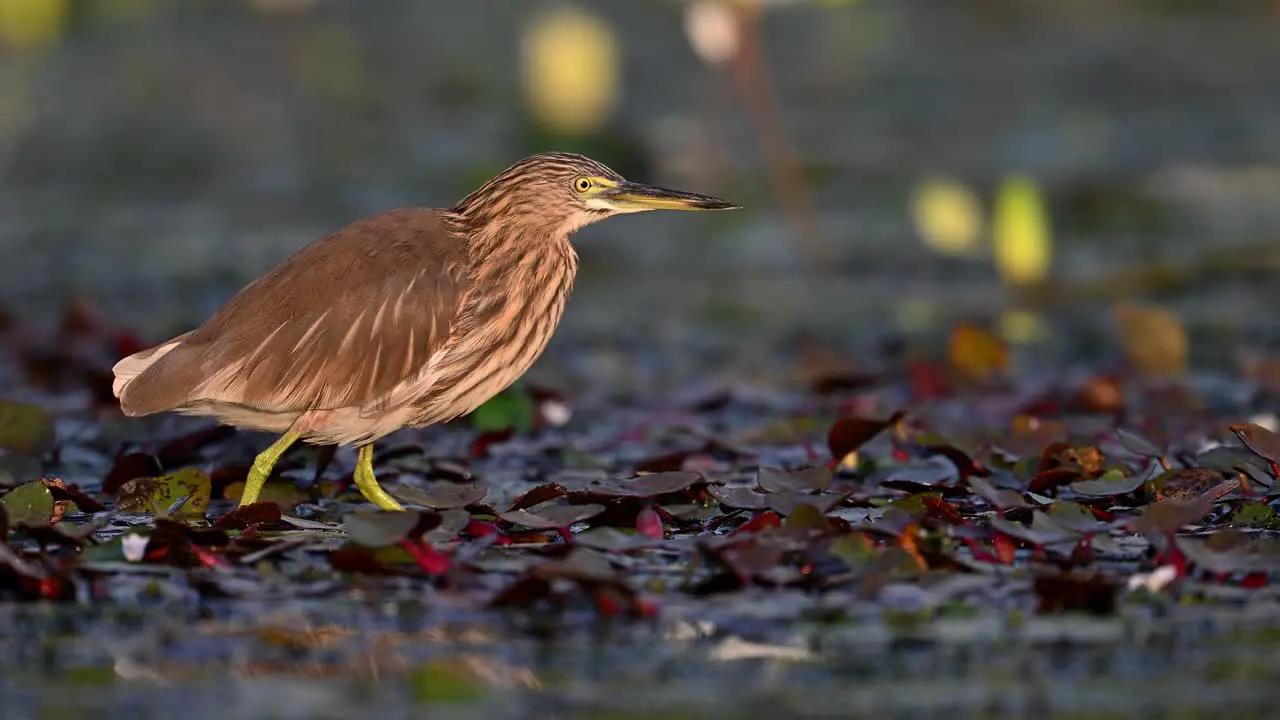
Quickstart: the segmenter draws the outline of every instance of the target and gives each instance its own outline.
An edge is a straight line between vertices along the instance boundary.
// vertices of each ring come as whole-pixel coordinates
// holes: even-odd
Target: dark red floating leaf
[[[1120,582],[1111,575],[1089,572],[1068,572],[1063,574],[1037,576],[1034,582],[1034,589],[1038,599],[1037,613],[1085,612],[1097,615],[1111,615],[1115,613]]]
[[[529,490],[515,500],[508,509],[515,510],[528,508],[566,495],[568,491],[562,486],[555,483],[545,483]]]
[[[224,515],[213,523],[213,527],[228,530],[242,530],[253,525],[270,525],[281,521],[282,515],[280,506],[274,502],[259,502],[250,505],[239,507]]]
[[[102,483],[102,492],[108,495],[115,496],[126,482],[141,477],[156,477],[163,474],[163,469],[159,461],[155,456],[141,452],[131,452],[118,457]]]
[[[1280,463],[1280,434],[1253,423],[1231,425],[1229,428],[1249,450],[1272,463]]]
[[[829,488],[832,483],[834,475],[830,469],[822,467],[812,467],[798,470],[785,470],[774,468],[761,468],[758,472],[758,481],[760,488],[769,493],[803,493],[820,492]]]
[[[827,444],[832,458],[837,461],[841,460],[850,453],[857,450],[885,430],[893,426],[905,416],[905,412],[900,410],[886,419],[848,417],[837,420],[828,431]]]

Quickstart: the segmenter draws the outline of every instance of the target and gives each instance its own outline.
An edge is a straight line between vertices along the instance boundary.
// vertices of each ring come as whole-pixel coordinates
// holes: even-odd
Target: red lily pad
[[[606,509],[603,505],[595,504],[573,505],[544,504],[525,509],[513,510],[498,514],[499,518],[514,525],[539,530],[545,530],[565,528],[577,523],[582,522],[598,515]]]

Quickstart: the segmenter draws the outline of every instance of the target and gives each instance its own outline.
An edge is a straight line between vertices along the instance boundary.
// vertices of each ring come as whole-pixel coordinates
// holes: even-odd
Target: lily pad
[[[343,517],[343,524],[352,542],[368,548],[379,548],[394,545],[407,537],[418,525],[420,516],[418,512],[371,510],[361,510]]]
[[[737,486],[724,486],[712,485],[708,487],[708,491],[724,508],[751,510],[762,510],[767,508],[770,498],[767,494],[756,492],[751,487]]]
[[[586,520],[599,514],[605,510],[605,506],[597,504],[571,505],[543,504],[526,509],[514,510],[500,513],[498,517],[507,522],[520,526],[540,530],[564,528]]]
[[[1280,434],[1253,423],[1231,425],[1230,429],[1249,450],[1261,457],[1273,463],[1280,463]]]
[[[593,484],[586,489],[593,495],[646,498],[683,491],[703,481],[702,475],[691,472],[674,471],[642,475],[628,479],[612,479]]]
[[[1103,473],[1099,478],[1071,483],[1068,487],[1077,494],[1089,497],[1108,497],[1128,494],[1135,491],[1144,485],[1149,479],[1146,474],[1136,474],[1132,476],[1127,476],[1117,469],[1112,469]]]
[[[1076,541],[1080,535],[1061,526],[1046,514],[1038,510],[1033,512],[1032,522],[1030,526],[1012,522],[1001,518],[996,518],[991,521],[992,527],[1009,536],[1037,545],[1050,545]]]
[[[186,498],[173,513],[179,515],[203,516],[211,496],[211,478],[199,469],[189,468],[163,476],[154,478],[136,478],[123,484],[116,496],[115,504],[117,509],[124,512],[149,513],[162,514],[170,511],[174,504]]]
[[[0,498],[0,503],[3,507],[11,527],[23,524],[45,523],[51,521],[54,513],[54,499],[50,488],[41,481],[33,481],[19,486]]]
[[[774,493],[791,492],[796,493],[820,492],[829,488],[833,480],[833,471],[820,467],[799,470],[785,470],[774,468],[760,468],[758,475],[758,482],[761,488],[767,492]]]
[[[19,455],[41,455],[52,447],[56,437],[51,413],[46,409],[37,405],[0,400],[0,449]]]
[[[406,503],[439,510],[461,508],[478,503],[486,497],[487,489],[473,484],[463,484],[446,481],[429,482],[425,489],[399,484],[387,485],[387,493]]]

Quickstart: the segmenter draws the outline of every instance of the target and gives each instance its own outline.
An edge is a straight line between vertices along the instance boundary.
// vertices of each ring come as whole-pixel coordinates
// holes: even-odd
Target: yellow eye
[[[576,180],[574,186],[577,191],[581,193],[584,193],[591,189],[593,185],[592,181],[589,178],[583,177]]]

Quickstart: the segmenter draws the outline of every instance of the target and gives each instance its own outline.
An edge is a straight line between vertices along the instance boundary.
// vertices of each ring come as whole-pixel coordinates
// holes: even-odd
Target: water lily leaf
[[[253,504],[237,508],[219,518],[213,523],[213,527],[221,529],[233,529],[242,530],[252,525],[272,524],[280,521],[282,517],[281,507],[273,502],[259,502]]]
[[[424,534],[422,538],[429,543],[444,543],[452,540],[467,527],[471,520],[471,514],[466,510],[458,508],[440,510],[440,524]]]
[[[1114,431],[1122,446],[1131,453],[1145,457],[1154,458],[1163,456],[1164,452],[1148,439],[1134,432],[1118,428]]]
[[[44,453],[52,447],[56,437],[52,415],[48,410],[37,405],[0,400],[0,448],[14,454],[36,456]]]
[[[793,528],[816,529],[826,528],[829,524],[821,510],[811,504],[803,503],[795,506],[787,516],[784,525]]]
[[[1029,527],[1020,523],[1016,523],[1000,518],[994,518],[991,522],[993,528],[1009,536],[1037,545],[1049,545],[1076,541],[1080,535],[1061,526],[1043,512],[1036,510],[1033,514],[1032,522]]]
[[[1025,507],[1028,503],[1020,493],[1006,488],[999,488],[984,478],[972,476],[965,480],[973,491],[988,502],[998,510],[1003,510],[1013,508]]]
[[[705,482],[699,473],[676,471],[649,474],[627,479],[611,479],[594,483],[588,487],[588,492],[594,495],[649,498],[654,496],[684,491],[697,484]]]
[[[800,470],[785,470],[774,468],[761,468],[758,473],[757,480],[760,488],[767,492],[774,493],[801,493],[820,492],[825,490],[832,484],[833,474],[831,470],[821,467],[814,467]]]
[[[4,509],[10,524],[15,527],[21,524],[31,524],[49,522],[54,516],[54,500],[50,487],[38,480],[21,485],[0,497],[0,504]]]
[[[1132,476],[1125,476],[1121,470],[1111,468],[1096,479],[1073,482],[1068,487],[1077,494],[1089,497],[1108,497],[1128,494],[1135,491],[1144,485],[1149,478],[1146,474],[1136,474]]]
[[[652,539],[633,531],[626,531],[613,527],[603,526],[589,529],[580,534],[574,536],[574,540],[576,544],[602,551],[613,552],[624,552],[630,550],[653,547],[656,542]]]
[[[1229,428],[1250,451],[1267,460],[1274,463],[1280,463],[1280,434],[1253,423],[1231,425]]]
[[[363,509],[347,515],[343,519],[343,525],[352,542],[368,548],[379,548],[394,545],[407,537],[417,526],[421,518],[418,512],[371,510]]]
[[[1260,468],[1265,461],[1246,447],[1221,445],[1210,449],[1195,456],[1197,462],[1201,467],[1227,472],[1237,472],[1239,468],[1250,466]]]
[[[115,503],[117,509],[124,512],[149,513],[161,514],[167,512],[173,505],[182,501],[173,514],[202,516],[209,503],[213,486],[210,477],[202,471],[194,468],[188,468],[164,476],[152,478],[136,478],[123,484],[116,496]]]
[[[474,484],[464,484],[445,481],[428,482],[425,489],[401,484],[389,484],[386,488],[389,494],[406,503],[439,510],[461,508],[478,503],[486,497],[487,489]]]
[[[532,426],[536,407],[532,398],[523,388],[515,387],[499,393],[475,409],[469,416],[474,427],[481,432],[497,432],[507,430],[522,432],[528,431]]]
[[[906,414],[902,410],[885,419],[847,417],[837,420],[828,431],[827,442],[832,459],[842,460],[850,453],[854,452],[885,430],[900,421]]]
[[[769,506],[770,496],[766,494],[754,491],[751,487],[739,486],[726,486],[712,485],[708,487],[708,492],[725,508],[751,510],[763,510]]]
[[[569,505],[545,504],[526,509],[508,511],[497,515],[504,521],[520,526],[539,530],[564,528],[586,520],[599,514],[605,510],[605,506],[597,504]]]
[[[797,508],[803,505],[816,506],[823,515],[828,512],[845,497],[845,495],[833,493],[825,495],[814,495],[806,493],[778,492],[766,495],[769,508],[781,515],[788,516],[794,512]]]
[[[1212,510],[1213,501],[1207,497],[1203,496],[1190,500],[1167,499],[1159,501],[1147,507],[1143,513],[1131,522],[1130,527],[1134,532],[1162,534],[1179,531],[1184,526],[1195,523],[1202,519]]]

